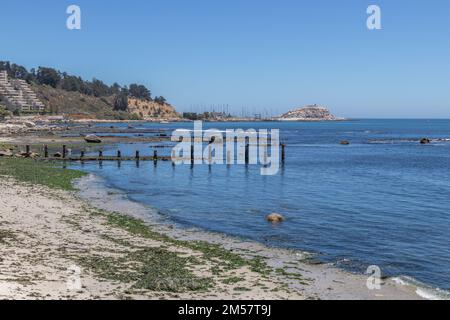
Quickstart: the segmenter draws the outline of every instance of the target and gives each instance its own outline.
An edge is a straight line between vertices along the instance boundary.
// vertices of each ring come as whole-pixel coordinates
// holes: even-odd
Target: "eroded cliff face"
[[[310,105],[305,107],[292,110],[284,114],[280,118],[280,120],[295,120],[302,121],[300,120],[309,121],[327,121],[340,120],[332,114],[328,109],[317,105]]]
[[[180,116],[176,111],[174,107],[169,104],[159,104],[153,101],[140,100],[133,98],[128,98],[128,106],[129,112],[139,115],[142,119],[159,118],[164,119],[179,118]]]

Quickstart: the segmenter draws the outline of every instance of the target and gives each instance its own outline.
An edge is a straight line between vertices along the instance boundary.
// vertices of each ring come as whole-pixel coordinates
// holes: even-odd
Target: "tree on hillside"
[[[110,94],[110,88],[100,80],[94,78],[91,85],[93,95],[97,97],[106,96]]]
[[[128,92],[127,88],[123,88],[121,92],[115,95],[114,102],[114,110],[117,111],[126,111],[128,108]]]
[[[9,74],[11,70],[11,66],[9,61],[0,61],[0,71],[7,71]]]
[[[161,105],[163,105],[168,101],[162,96],[156,96],[154,99],[155,102]]]
[[[43,67],[39,67],[37,72],[36,79],[39,84],[48,85],[54,88],[56,88],[59,83],[61,80],[61,76],[59,72],[54,69],[50,68]]]
[[[25,67],[14,64],[12,64],[11,67],[11,76],[14,78],[20,79],[27,80],[29,74],[26,68]]]
[[[149,89],[147,89],[144,85],[132,84],[129,87],[129,95],[135,98],[140,99],[151,101],[151,93]]]
[[[74,76],[67,75],[61,80],[60,85],[61,89],[68,91],[81,92],[83,88],[84,84],[83,80],[81,78]]]
[[[115,82],[110,88],[110,92],[113,94],[119,94],[122,88],[121,87],[118,83]]]

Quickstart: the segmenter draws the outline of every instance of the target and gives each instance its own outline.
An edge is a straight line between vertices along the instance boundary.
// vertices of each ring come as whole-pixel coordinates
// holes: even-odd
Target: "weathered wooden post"
[[[245,164],[248,165],[249,163],[249,144],[246,144],[245,149]]]
[[[61,146],[63,147],[62,150],[62,158],[66,158],[67,150],[67,149],[66,145]]]
[[[281,144],[281,160],[284,165],[285,159],[285,144]]]
[[[44,157],[47,158],[48,158],[48,146],[46,145],[44,145]]]
[[[191,165],[195,164],[194,163],[194,159],[195,161],[194,157],[195,153],[194,152],[194,145],[191,145]]]
[[[28,156],[31,152],[30,151],[30,146],[28,145],[26,145],[26,153]]]
[[[117,158],[120,159],[121,157],[121,152],[119,149],[117,152]]]
[[[176,157],[176,151],[174,150],[172,150],[171,157],[172,166],[175,167],[175,161],[177,160]]]
[[[101,150],[99,150],[99,156],[97,156],[101,159],[103,156],[103,151]]]
[[[139,150],[136,150],[135,159],[139,161],[140,158],[140,154]]]

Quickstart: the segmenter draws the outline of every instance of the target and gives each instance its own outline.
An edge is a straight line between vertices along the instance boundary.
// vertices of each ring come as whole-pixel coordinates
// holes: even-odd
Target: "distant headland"
[[[288,112],[275,119],[282,121],[335,121],[344,120],[333,115],[327,108],[315,104],[314,105],[310,105],[300,108],[296,108]]]

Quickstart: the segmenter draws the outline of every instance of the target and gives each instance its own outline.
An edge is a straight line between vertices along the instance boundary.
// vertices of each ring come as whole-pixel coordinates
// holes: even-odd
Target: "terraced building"
[[[41,113],[46,111],[46,107],[37,97],[26,81],[18,79],[9,79],[6,71],[0,71],[0,101],[7,106],[6,107],[12,111],[19,111],[23,113]]]

